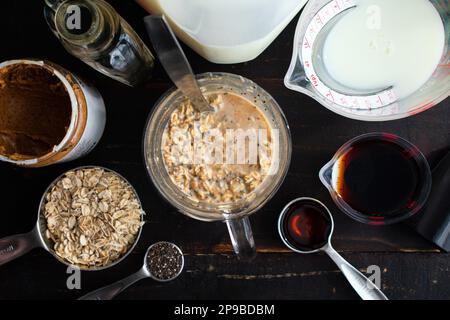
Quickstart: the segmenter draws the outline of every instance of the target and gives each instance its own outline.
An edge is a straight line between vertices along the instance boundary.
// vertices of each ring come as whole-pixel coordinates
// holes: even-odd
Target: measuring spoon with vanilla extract
[[[331,244],[331,239],[334,228],[334,222],[331,214],[328,208],[322,203],[316,199],[303,197],[292,201],[284,207],[279,217],[278,224],[278,230],[281,238],[285,245],[295,252],[306,254],[323,251],[334,261],[355,290],[363,300],[389,300],[382,291],[366,277],[348,262],[334,250]]]

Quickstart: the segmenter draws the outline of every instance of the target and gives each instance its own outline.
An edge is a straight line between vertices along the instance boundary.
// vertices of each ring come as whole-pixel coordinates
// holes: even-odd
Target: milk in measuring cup
[[[323,59],[325,67],[332,78],[344,86],[354,89],[367,91],[382,90],[392,86],[395,93],[399,99],[406,97],[420,88],[430,77],[436,68],[441,58],[445,43],[445,37],[444,26],[439,14],[433,5],[427,0],[355,0],[356,8],[351,8],[337,21],[328,34],[323,49]]]

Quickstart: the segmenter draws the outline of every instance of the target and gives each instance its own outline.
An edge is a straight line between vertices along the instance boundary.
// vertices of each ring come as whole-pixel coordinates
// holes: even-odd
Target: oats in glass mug
[[[265,116],[257,106],[242,96],[228,92],[223,92],[208,95],[209,104],[214,107],[214,112],[201,113],[196,110],[189,100],[185,100],[171,115],[170,120],[163,135],[163,156],[166,169],[173,183],[192,200],[213,203],[226,203],[243,199],[258,187],[267,176],[272,162],[271,133],[271,128]]]

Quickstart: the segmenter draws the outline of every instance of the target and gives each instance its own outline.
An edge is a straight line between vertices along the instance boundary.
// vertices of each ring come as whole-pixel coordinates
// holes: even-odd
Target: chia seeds
[[[147,257],[147,262],[148,268],[150,272],[153,277],[159,280],[170,280],[176,277],[181,271],[183,267],[183,256],[180,249],[175,245],[171,243],[167,242],[159,242],[152,246],[149,251]]]

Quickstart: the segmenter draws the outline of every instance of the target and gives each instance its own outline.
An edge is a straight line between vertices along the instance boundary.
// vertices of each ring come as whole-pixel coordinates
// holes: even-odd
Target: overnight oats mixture
[[[199,202],[214,203],[228,203],[243,199],[260,186],[270,171],[272,160],[272,130],[266,118],[256,105],[243,97],[233,93],[222,92],[207,95],[207,99],[215,111],[200,114],[188,100],[183,101],[177,109],[172,113],[168,124],[164,132],[162,142],[163,156],[166,169],[173,183],[192,200]],[[257,139],[256,144],[251,144],[249,139],[239,140],[244,132],[252,132]],[[213,147],[223,146],[222,150]]]

